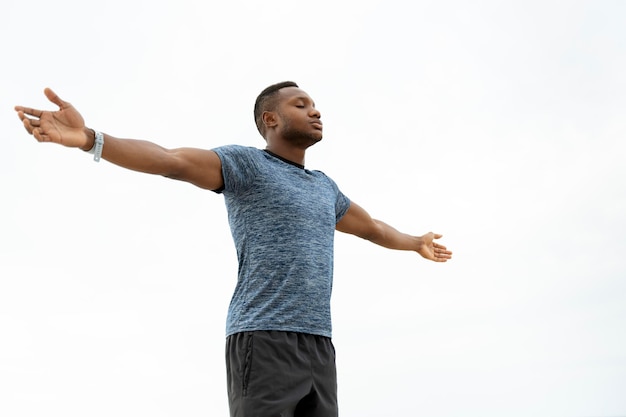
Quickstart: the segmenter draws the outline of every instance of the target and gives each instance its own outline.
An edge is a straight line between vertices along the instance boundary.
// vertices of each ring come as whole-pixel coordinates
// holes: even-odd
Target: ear
[[[264,124],[266,128],[270,128],[276,126],[278,123],[278,118],[276,113],[275,112],[265,111],[262,115],[262,119]]]

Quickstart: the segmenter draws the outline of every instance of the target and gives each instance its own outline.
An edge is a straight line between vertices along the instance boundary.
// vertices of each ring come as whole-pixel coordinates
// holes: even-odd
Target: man
[[[59,111],[50,112],[19,106],[15,108],[27,131],[41,142],[52,142],[92,152],[96,161],[102,158],[125,168],[185,181],[224,195],[239,262],[238,281],[229,307],[226,332],[226,352],[228,391],[231,416],[243,417],[298,416],[326,417],[338,415],[334,348],[331,341],[330,299],[332,284],[334,230],[355,235],[387,248],[414,251],[430,261],[444,262],[451,258],[451,252],[434,241],[442,236],[431,232],[419,237],[405,234],[378,220],[372,219],[366,211],[344,195],[333,181],[321,172],[305,169],[305,151],[323,138],[321,115],[310,96],[292,82],[282,82],[266,88],[257,98],[254,109],[255,122],[266,143],[265,150],[232,145],[207,150],[186,148],[166,149],[147,141],[116,138],[87,128],[79,112],[49,89],[44,90],[47,98],[59,107]]]

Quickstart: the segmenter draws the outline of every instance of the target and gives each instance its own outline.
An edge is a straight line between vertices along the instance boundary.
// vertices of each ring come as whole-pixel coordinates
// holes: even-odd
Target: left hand
[[[446,246],[440,244],[434,241],[434,240],[442,237],[442,235],[430,232],[420,237],[421,241],[422,241],[420,247],[416,250],[423,258],[437,262],[445,262],[449,259],[451,259],[452,253],[451,251],[447,250]]]

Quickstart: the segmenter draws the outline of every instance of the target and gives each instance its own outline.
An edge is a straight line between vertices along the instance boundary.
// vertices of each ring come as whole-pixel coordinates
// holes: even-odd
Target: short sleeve
[[[345,215],[349,208],[351,203],[349,198],[342,193],[342,192],[338,190],[338,192],[336,204],[336,222],[339,222],[344,215]]]
[[[224,181],[224,186],[220,189],[214,191],[218,193],[230,193],[237,194],[243,192],[250,187],[258,172],[259,166],[257,161],[259,150],[255,148],[236,145],[227,145],[219,147],[213,149],[217,154],[221,161],[222,167],[222,174]]]
[[[345,215],[349,208],[351,203],[349,198],[341,192],[339,188],[335,182],[329,177],[321,171],[315,171],[325,177],[330,184],[335,193],[336,197],[335,204],[335,219],[336,223],[340,221],[343,216]]]

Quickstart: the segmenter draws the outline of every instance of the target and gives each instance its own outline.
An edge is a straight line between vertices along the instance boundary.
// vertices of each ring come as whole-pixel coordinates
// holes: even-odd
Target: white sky
[[[186,184],[126,171],[78,151],[36,142],[25,133],[12,109],[16,104],[53,109],[41,92],[48,85],[82,112],[89,126],[117,136],[149,139],[167,147],[190,146],[207,148],[232,143],[264,147],[251,119],[254,99],[263,88],[277,81],[294,80],[314,98],[325,122],[325,140],[309,152],[307,167],[323,170],[372,215],[410,233],[439,232],[456,257],[448,264],[431,264],[410,253],[389,251],[349,236],[337,236],[333,308],[341,416],[626,416],[626,163],[626,1],[317,1],[108,1],[35,0],[2,5],[2,76],[0,80],[0,190],[0,416],[227,416],[224,352],[225,313],[236,278],[236,261],[222,198]]]

